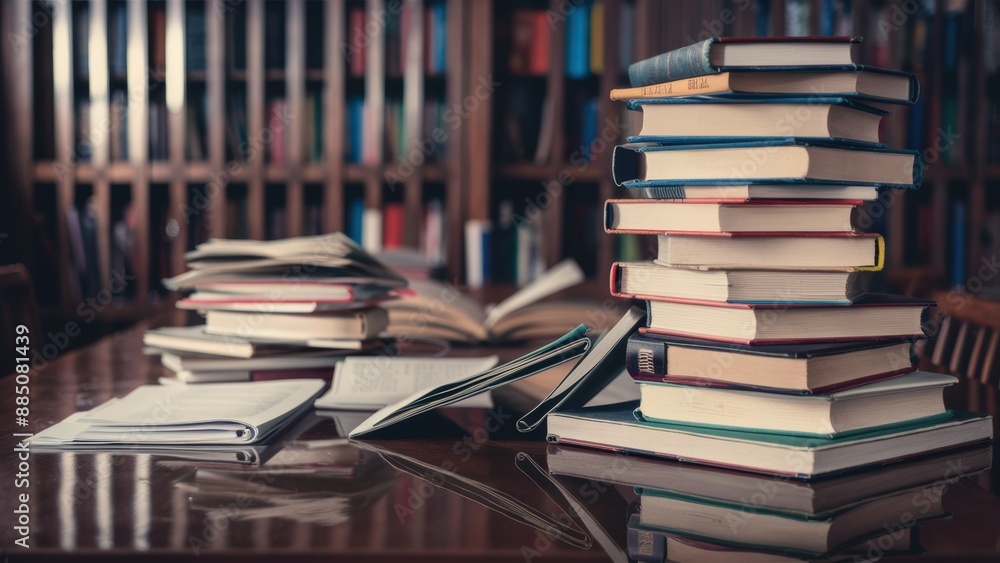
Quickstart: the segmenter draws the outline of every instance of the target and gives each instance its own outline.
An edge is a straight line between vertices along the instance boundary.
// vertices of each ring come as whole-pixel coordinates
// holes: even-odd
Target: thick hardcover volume
[[[612,155],[612,173],[614,184],[628,188],[657,188],[669,186],[697,186],[773,184],[801,185],[806,184],[841,185],[865,185],[883,188],[916,189],[921,185],[923,177],[923,165],[919,152],[906,150],[891,150],[881,149],[868,152],[880,152],[913,155],[912,182],[907,184],[889,184],[829,179],[821,180],[806,178],[766,178],[726,177],[703,179],[642,179],[646,174],[645,153],[672,150],[691,150],[780,147],[794,146],[833,148],[846,151],[855,150],[867,150],[856,147],[847,147],[841,144],[805,141],[792,137],[750,141],[738,139],[733,142],[720,142],[716,140],[709,142],[682,144],[633,143],[615,146]]]
[[[811,96],[778,97],[763,95],[752,95],[722,98],[713,96],[695,96],[629,100],[625,106],[632,111],[643,112],[644,106],[673,105],[795,105],[814,107],[822,105],[839,106],[879,116],[883,118],[891,115],[891,113],[841,96]],[[698,136],[694,137],[670,135],[632,135],[627,138],[628,143],[652,143],[680,145],[731,142],[754,142],[769,137],[764,135],[752,136]],[[887,149],[887,144],[837,137],[800,137],[782,137],[817,144],[835,144],[868,149]]]
[[[631,85],[635,87],[648,85],[717,73],[720,69],[710,64],[710,51],[713,44],[720,41],[720,37],[714,37],[691,45],[665,53],[631,64],[628,69],[628,74]]]
[[[629,374],[635,379],[649,381],[663,381],[667,371],[667,350],[670,345],[667,341],[652,337],[648,337],[637,333],[629,337],[626,350],[626,368]]]
[[[770,40],[758,38],[727,38],[713,37],[703,41],[634,63],[628,67],[628,77],[633,88],[717,73],[728,68],[711,65],[710,58],[712,45],[721,42],[761,42]],[[784,42],[843,42],[860,43],[861,37],[834,38],[830,37],[791,37],[789,38],[776,38],[769,41]],[[845,65],[833,67],[811,66],[803,68],[820,68],[854,70],[856,65]],[[804,67],[766,67],[770,69],[800,69]]]
[[[722,388],[802,396],[836,392],[914,372],[917,368],[917,360],[912,350],[908,364],[903,364],[897,369],[811,390],[797,390],[754,385],[743,385],[700,377],[668,374],[668,349],[673,345],[741,354],[750,354],[774,358],[803,359],[833,355],[873,348],[893,346],[907,340],[868,341],[856,342],[756,346],[637,333],[629,337],[626,352],[626,370],[636,382],[671,383],[700,387]]]

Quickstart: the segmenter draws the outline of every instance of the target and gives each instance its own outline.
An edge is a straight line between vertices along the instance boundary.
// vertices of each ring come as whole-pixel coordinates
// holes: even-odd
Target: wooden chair
[[[952,292],[939,292],[934,296],[938,303],[935,318],[937,327],[936,334],[925,347],[923,356],[937,371],[946,371],[956,376],[973,380],[968,386],[968,407],[972,410],[985,410],[991,413],[996,412],[995,402],[997,394],[993,392],[984,393],[986,385],[997,386],[1000,381],[1000,302]]]
[[[34,350],[42,344],[44,332],[40,320],[39,312],[31,282],[30,274],[23,264],[0,266],[0,363],[0,377],[14,372],[17,353],[15,347],[16,327],[21,324],[28,326],[30,349]]]

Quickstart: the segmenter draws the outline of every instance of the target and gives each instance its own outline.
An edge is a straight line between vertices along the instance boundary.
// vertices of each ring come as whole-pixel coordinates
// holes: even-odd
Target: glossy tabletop
[[[13,376],[4,377],[3,455],[0,459],[2,486],[3,551],[13,562],[28,557],[86,556],[94,560],[170,560],[197,555],[199,559],[318,560],[590,561],[627,560],[627,522],[640,508],[637,491],[614,469],[630,464],[628,456],[606,453],[607,476],[588,479],[550,474],[549,463],[561,451],[544,443],[542,435],[518,435],[509,407],[491,410],[452,409],[417,422],[393,439],[354,444],[337,436],[350,417],[308,416],[268,447],[258,449],[239,460],[195,460],[130,451],[111,453],[32,453],[26,456],[28,488],[20,487],[16,432],[38,431],[81,409],[88,409],[165,374],[156,357],[142,355],[143,324],[58,358],[31,375],[28,429],[15,426]],[[959,479],[941,478],[927,484],[921,495],[940,495],[945,513],[917,525],[923,556],[912,550],[892,559],[929,561],[1000,560],[1000,502],[996,472],[986,471]],[[996,390],[965,381],[948,392],[949,407],[996,411]],[[14,543],[25,529],[14,529],[25,510],[17,495],[27,493],[28,549]],[[883,558],[874,540],[857,548],[847,560]],[[465,353],[499,353],[504,360],[524,350],[490,349]],[[745,526],[756,526],[753,511],[747,511]],[[882,528],[890,534],[899,523],[887,520]],[[730,560],[744,560],[746,556],[734,553]]]

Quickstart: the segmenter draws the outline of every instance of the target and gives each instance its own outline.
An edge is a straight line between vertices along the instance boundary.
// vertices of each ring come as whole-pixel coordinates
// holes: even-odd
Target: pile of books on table
[[[549,439],[560,443],[593,445],[762,472],[810,478],[912,457],[992,438],[992,423],[988,416],[948,411],[942,390],[956,381],[953,377],[916,371],[910,348],[923,335],[922,318],[930,302],[909,297],[866,293],[868,273],[882,269],[885,243],[877,233],[862,233],[862,201],[876,199],[880,189],[916,189],[921,181],[921,163],[916,153],[891,150],[877,142],[879,122],[888,114],[863,102],[913,102],[917,87],[913,77],[853,65],[853,38],[793,39],[784,41],[710,40],[633,65],[628,73],[638,90],[628,106],[642,113],[642,133],[614,150],[615,181],[641,197],[606,202],[606,231],[656,235],[659,251],[653,263],[617,263],[611,270],[611,294],[646,301],[648,325],[629,337],[626,366],[642,391],[639,403],[549,415]],[[706,75],[727,70],[734,76],[769,78],[769,87],[755,92],[669,98]],[[866,93],[859,85],[868,75],[902,82]],[[818,85],[813,96],[802,84]]]
[[[182,382],[219,382],[320,377],[330,380],[335,364],[345,356],[385,348],[379,336],[388,326],[388,314],[378,305],[393,297],[392,291],[406,287],[406,279],[378,261],[341,233],[268,241],[236,240],[211,240],[185,255],[190,270],[163,282],[170,290],[193,291],[176,306],[204,313],[204,325],[160,328],[147,331],[143,341],[152,352],[160,354],[163,365]]]

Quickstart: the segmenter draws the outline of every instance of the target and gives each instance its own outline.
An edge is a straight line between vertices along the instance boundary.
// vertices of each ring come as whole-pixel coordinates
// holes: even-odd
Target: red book
[[[385,249],[395,249],[403,246],[403,235],[405,218],[403,204],[396,202],[385,204],[384,208],[383,233],[383,245]]]
[[[548,73],[549,65],[549,54],[551,38],[551,29],[546,12],[538,11],[532,12],[532,32],[529,63],[529,74],[544,75]]]
[[[365,17],[363,8],[358,7],[351,10],[350,19],[350,24],[348,32],[348,40],[351,47],[350,68],[350,74],[353,76],[363,76],[365,72]]]
[[[285,164],[285,134],[286,130],[283,124],[286,124],[285,117],[285,99],[277,98],[271,101],[268,106],[268,121],[267,126],[272,129],[273,133],[269,146],[269,154],[271,162],[275,164]],[[279,125],[277,128],[273,125]]]

